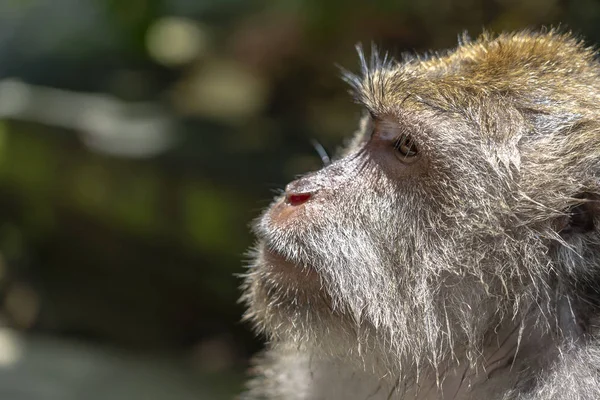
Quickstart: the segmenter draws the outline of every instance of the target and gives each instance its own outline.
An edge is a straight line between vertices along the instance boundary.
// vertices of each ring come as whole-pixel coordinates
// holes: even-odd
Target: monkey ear
[[[583,193],[574,197],[582,201],[568,208],[565,212],[565,217],[563,220],[563,226],[559,231],[561,235],[565,236],[580,233],[586,233],[592,231],[596,228],[597,220],[600,215],[600,196],[592,193]]]

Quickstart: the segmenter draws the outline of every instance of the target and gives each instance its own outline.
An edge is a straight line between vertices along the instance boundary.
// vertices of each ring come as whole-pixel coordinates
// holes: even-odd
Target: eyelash
[[[403,157],[408,158],[418,155],[418,149],[413,138],[408,135],[402,134],[395,140],[394,145],[394,149],[400,153]]]
[[[405,162],[410,161],[414,161],[419,154],[419,149],[413,137],[410,135],[402,133],[395,138],[393,142],[393,146],[395,153],[399,160]],[[367,130],[370,134],[365,139],[369,139],[374,134],[377,127],[378,118],[372,110],[366,109],[369,117],[367,121],[368,126]]]

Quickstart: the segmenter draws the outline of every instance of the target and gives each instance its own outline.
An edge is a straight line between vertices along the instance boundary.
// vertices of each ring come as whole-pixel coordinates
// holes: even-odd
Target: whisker
[[[311,139],[311,143],[315,149],[319,156],[322,162],[325,167],[331,164],[331,159],[328,154],[324,147],[315,139]]]

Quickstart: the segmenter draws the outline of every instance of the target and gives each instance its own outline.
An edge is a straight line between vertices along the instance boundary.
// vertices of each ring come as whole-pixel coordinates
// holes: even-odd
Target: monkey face
[[[335,332],[336,341],[325,345],[349,353],[358,345],[378,346],[413,361],[425,357],[432,362],[448,356],[458,344],[476,347],[488,331],[507,318],[520,318],[536,305],[546,302],[552,277],[560,268],[552,243],[562,241],[557,223],[578,192],[591,180],[584,175],[599,166],[583,166],[592,159],[569,151],[579,143],[590,143],[585,128],[587,102],[576,106],[578,78],[568,67],[589,62],[590,55],[569,38],[522,35],[470,43],[445,56],[422,60],[411,60],[399,65],[374,58],[369,66],[363,59],[363,76],[347,76],[357,99],[367,110],[352,144],[330,165],[290,183],[254,226],[258,241],[254,262],[245,280],[245,299],[249,306],[248,317],[262,330],[277,340],[316,345]]]
[[[436,149],[463,146],[470,154],[470,163],[478,163],[475,133],[469,134],[468,125],[453,116],[443,116],[419,102],[405,99],[397,112],[378,115],[371,113],[364,117],[353,144],[340,158],[321,170],[307,175],[289,184],[284,195],[276,199],[254,227],[259,240],[255,263],[247,283],[252,316],[269,334],[301,341],[321,341],[335,327],[359,337],[373,331],[382,342],[397,329],[426,331],[451,323],[449,314],[473,315],[474,310],[446,310],[447,295],[470,301],[483,292],[471,289],[471,282],[481,279],[484,268],[467,269],[462,266],[475,264],[463,250],[468,245],[478,245],[494,226],[489,209],[479,210],[475,206],[495,202],[503,186],[487,187],[496,183],[488,177],[477,177],[465,160]],[[490,277],[487,290],[500,290],[501,283]],[[483,310],[479,308],[477,318],[490,318]],[[423,320],[433,309],[437,313],[428,321]],[[470,290],[462,292],[461,286],[469,286]],[[463,185],[466,176],[470,176],[468,185]],[[486,228],[475,229],[476,223]],[[461,131],[462,140],[455,139]]]

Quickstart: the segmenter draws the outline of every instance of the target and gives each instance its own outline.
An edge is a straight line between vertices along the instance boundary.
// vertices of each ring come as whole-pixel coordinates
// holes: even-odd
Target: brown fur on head
[[[446,54],[423,58],[410,58],[398,63],[373,57],[369,63],[362,57],[362,76],[346,75],[359,102],[368,110],[351,145],[335,163],[291,183],[254,226],[258,241],[255,261],[246,277],[244,297],[249,307],[247,317],[276,342],[289,343],[335,355],[379,358],[384,370],[417,365],[437,367],[451,358],[476,362],[487,342],[501,329],[520,328],[523,338],[526,321],[545,333],[559,337],[569,334],[586,335],[586,321],[600,310],[589,282],[600,277],[600,247],[595,200],[600,194],[600,69],[592,51],[571,36],[553,32],[486,35]],[[569,317],[559,310],[566,300],[569,305]]]

